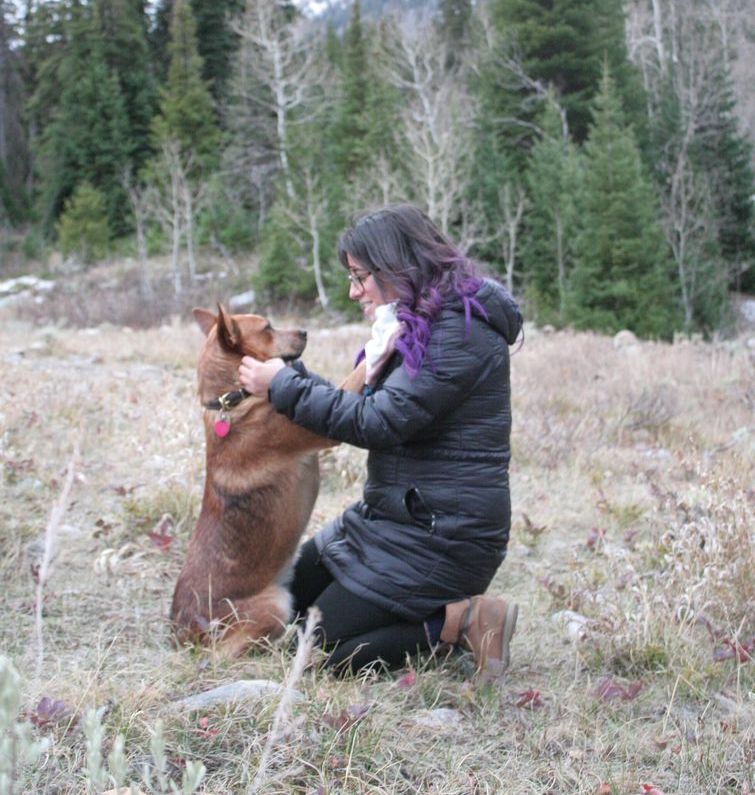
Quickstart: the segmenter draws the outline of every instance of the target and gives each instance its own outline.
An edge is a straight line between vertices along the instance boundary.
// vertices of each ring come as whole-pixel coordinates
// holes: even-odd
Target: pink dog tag
[[[230,430],[231,424],[229,420],[224,417],[222,417],[215,421],[214,426],[214,430],[217,436],[221,438],[227,436]]]

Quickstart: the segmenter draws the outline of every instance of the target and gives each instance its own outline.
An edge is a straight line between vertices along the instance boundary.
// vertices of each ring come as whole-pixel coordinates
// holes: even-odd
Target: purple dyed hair
[[[389,284],[399,296],[397,316],[404,324],[404,330],[395,345],[403,357],[405,369],[413,377],[417,374],[427,354],[432,327],[444,303],[459,298],[463,304],[468,334],[473,310],[485,318],[486,312],[475,296],[483,281],[476,275],[474,265],[437,227],[421,210],[410,204],[395,204],[362,215],[341,236],[338,246],[338,256],[342,265],[348,269],[348,254],[372,274],[381,290]]]

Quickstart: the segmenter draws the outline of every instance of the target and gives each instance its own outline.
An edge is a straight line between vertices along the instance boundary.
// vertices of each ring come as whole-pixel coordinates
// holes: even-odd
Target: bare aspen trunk
[[[182,283],[180,269],[180,248],[181,226],[180,198],[178,184],[178,176],[174,166],[171,171],[172,226],[172,247],[171,256],[174,278],[174,289],[177,296],[181,294],[182,290]]]
[[[654,29],[654,38],[659,65],[662,73],[666,67],[666,59],[664,47],[664,40],[663,25],[661,5],[661,0],[652,0],[653,19]]]
[[[315,213],[309,212],[311,246],[314,272],[317,291],[318,295],[318,299],[323,309],[327,309],[329,305],[329,301],[323,281],[319,250],[320,243],[318,222]]]
[[[193,218],[194,210],[192,192],[189,184],[184,177],[183,181],[184,203],[184,215],[187,255],[190,279],[193,282],[196,276],[196,265],[194,253],[193,236]]]
[[[147,261],[147,247],[145,227],[145,220],[148,214],[148,190],[142,186],[132,185],[130,170],[126,170],[122,179],[122,183],[128,197],[134,219],[137,244],[137,253],[141,282],[141,290],[144,298],[150,300],[153,296],[152,284],[149,277]]]
[[[280,162],[289,199],[294,199],[294,190],[290,172],[287,148],[286,109],[286,99],[284,85],[284,79],[280,48],[277,41],[274,43],[273,62],[276,97],[276,112]]]
[[[446,45],[429,24],[425,29],[408,19],[398,31],[382,69],[388,81],[406,96],[402,117],[404,137],[408,145],[407,170],[419,202],[444,233],[448,234],[452,211],[459,206],[468,186],[471,172],[466,161],[469,150],[467,142],[471,112],[469,97],[463,89],[463,75],[458,71],[449,71]]]
[[[677,168],[672,180],[671,195],[671,205],[675,211],[672,221],[672,252],[677,263],[684,317],[684,328],[687,332],[691,330],[693,317],[693,303],[692,298],[693,286],[690,282],[690,274],[687,267],[687,238],[690,220],[688,216],[687,189],[685,174],[685,167],[686,151],[681,151],[679,157]]]
[[[518,189],[516,210],[512,206],[511,183],[506,183],[503,188],[502,199],[502,207],[504,214],[504,239],[503,254],[506,271],[506,286],[509,292],[513,294],[513,284],[516,255],[518,232],[525,206],[525,198],[522,190]]]
[[[327,82],[326,71],[310,38],[311,26],[298,19],[289,18],[285,5],[277,0],[246,0],[243,17],[231,25],[240,38],[239,59],[240,68],[235,79],[235,93],[249,101],[249,107],[242,105],[240,123],[247,117],[256,128],[265,127],[259,143],[243,143],[241,149],[250,152],[257,146],[258,150],[272,153],[266,165],[276,165],[271,171],[281,174],[288,202],[295,199],[295,181],[291,165],[288,137],[290,115],[313,106],[316,89]],[[260,179],[260,227],[269,206],[265,192],[271,184],[268,176],[263,174]],[[260,93],[256,82],[260,83],[268,90]]]
[[[144,225],[144,216],[143,209],[137,212],[135,209],[134,213],[137,242],[137,252],[142,288],[142,293],[145,299],[149,300],[153,298],[153,293],[152,284],[149,275],[147,259],[147,247],[145,230]]]

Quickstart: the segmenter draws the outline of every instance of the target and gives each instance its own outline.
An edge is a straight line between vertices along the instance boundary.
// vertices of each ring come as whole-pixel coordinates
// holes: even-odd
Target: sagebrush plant
[[[611,338],[565,331],[549,335],[528,327],[525,346],[512,357],[513,439],[512,479],[513,525],[507,558],[489,588],[521,603],[510,671],[498,681],[475,675],[468,653],[410,659],[399,672],[375,670],[337,680],[322,667],[319,653],[295,684],[298,695],[273,732],[279,697],[263,696],[191,710],[180,706],[181,698],[241,679],[285,683],[294,665],[293,630],[236,661],[217,659],[210,650],[173,648],[167,612],[203,488],[203,430],[195,386],[195,361],[203,335],[188,319],[159,328],[129,331],[108,326],[83,331],[5,321],[0,343],[8,399],[0,413],[0,452],[5,475],[1,517],[4,529],[2,648],[21,671],[34,670],[34,553],[65,478],[72,428],[83,428],[80,459],[69,505],[60,523],[58,557],[43,592],[44,663],[39,678],[25,678],[15,687],[14,720],[32,741],[47,743],[36,764],[17,767],[17,792],[80,793],[90,786],[85,770],[102,770],[105,791],[121,781],[145,792],[180,786],[191,761],[206,768],[198,792],[246,793],[254,783],[260,793],[311,795],[318,793],[484,793],[592,795],[600,791],[639,795],[648,784],[670,794],[752,792],[753,682],[752,481],[752,362],[744,339],[721,342],[638,343],[632,350],[615,349]],[[362,324],[317,329],[311,321],[273,314],[274,326],[310,326],[306,365],[338,382],[348,371],[368,331]],[[321,489],[308,532],[313,532],[361,495],[365,452],[341,446],[324,453]],[[88,754],[85,716],[95,708],[90,737],[100,730],[99,760]]]
[[[113,740],[111,749],[106,758],[102,755],[107,734],[98,710],[89,708],[81,720],[85,743],[86,765],[82,770],[86,791],[98,795],[111,786],[124,793],[136,792],[143,786],[156,795],[175,793],[189,795],[197,791],[206,772],[204,764],[186,759],[180,786],[168,776],[168,761],[162,721],[157,721],[150,740],[151,759],[137,772],[129,768],[125,738],[119,733]],[[43,754],[51,752],[51,743],[48,737],[39,740],[34,737],[32,724],[19,718],[21,678],[9,658],[0,656],[0,795],[8,795],[30,791],[28,769],[36,763]]]
[[[23,778],[25,767],[34,764],[50,743],[45,739],[38,739],[34,737],[31,723],[19,719],[19,710],[21,702],[20,677],[12,662],[6,657],[0,655],[0,795],[10,795],[24,790],[19,786]]]

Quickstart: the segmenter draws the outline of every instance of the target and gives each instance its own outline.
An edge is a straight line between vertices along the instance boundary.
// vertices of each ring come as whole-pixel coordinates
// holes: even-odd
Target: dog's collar
[[[225,393],[217,398],[204,404],[204,408],[211,410],[218,410],[227,411],[236,406],[251,394],[245,389],[238,390]]]

